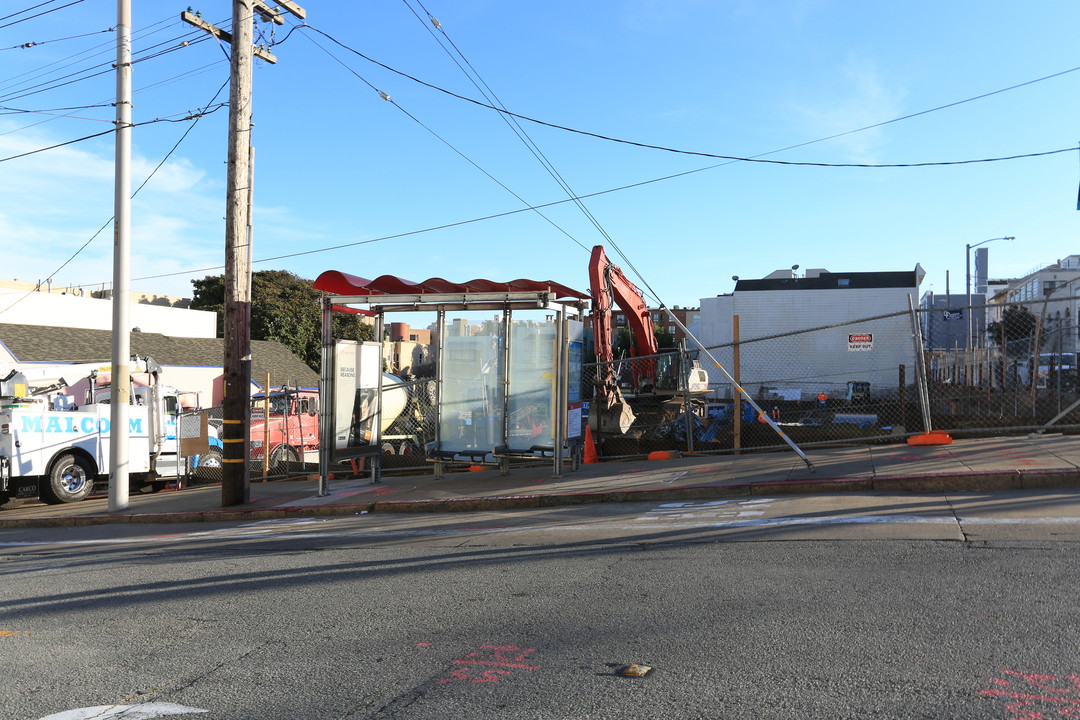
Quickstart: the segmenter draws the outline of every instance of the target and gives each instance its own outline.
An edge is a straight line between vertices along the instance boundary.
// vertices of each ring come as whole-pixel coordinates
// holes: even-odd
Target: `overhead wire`
[[[372,58],[340,41],[321,30],[305,23],[303,26],[323,35],[333,42],[373,64],[421,85],[466,102],[536,124],[568,132],[611,142],[678,154],[728,160],[734,162],[752,162],[794,166],[872,168],[895,168],[940,166],[995,162],[1048,155],[1077,150],[1072,148],[1042,152],[970,160],[912,163],[873,164],[865,163],[830,163],[765,160],[764,156],[814,144],[964,104],[1079,71],[1079,66],[1021,83],[907,115],[818,139],[750,156],[738,156],[680,149],[660,145],[627,140],[557,124],[510,111],[454,92],[425,81]]]
[[[7,79],[0,86],[9,88],[0,98],[4,100],[16,99],[71,84],[71,82],[59,83],[62,79],[75,78],[74,82],[112,72],[114,61],[112,57],[91,66],[49,79],[43,79],[35,84],[26,84],[36,79],[44,78],[66,68],[74,66],[83,61],[109,53],[115,47],[114,43],[106,42],[42,67],[35,75],[33,71],[28,71]],[[209,38],[194,28],[186,30],[177,36],[141,48],[133,60],[133,64],[163,54],[149,52],[166,45],[169,51],[198,44]],[[165,27],[150,31],[167,20],[155,23],[133,33],[133,40],[141,40],[169,29]],[[71,61],[47,73],[44,69],[71,59]],[[81,78],[75,77],[98,69],[102,71]],[[31,76],[21,83],[14,82],[27,74]]]
[[[130,197],[134,198],[144,188],[163,166],[193,130],[203,116],[210,113],[200,113],[193,116],[194,120],[162,159],[134,191]],[[76,251],[47,277],[53,277],[69,264],[99,236],[114,220],[115,216],[110,218]],[[214,102],[230,82],[227,78],[204,108],[212,107]],[[1,313],[8,311],[20,303],[36,289],[28,292],[6,308]],[[218,109],[225,104],[217,105]]]
[[[417,3],[428,17],[430,22],[425,22],[407,0],[402,0],[405,5],[470,82],[490,103],[497,104],[505,110],[505,105],[445,30],[440,21],[418,0]],[[528,134],[516,119],[500,112],[500,118],[566,194],[568,198],[574,198],[576,193],[550,160]],[[574,200],[575,204],[605,238],[611,239],[607,232],[580,200]],[[557,225],[555,226],[586,252],[590,249]],[[443,43],[431,27],[437,30],[455,52],[452,53]],[[462,62],[457,61],[459,56]]]
[[[184,122],[190,120],[196,120],[206,115],[210,115],[228,105],[228,103],[221,103],[211,108],[205,108],[193,113],[188,113],[181,117],[163,117],[131,124],[128,126],[132,128],[166,122]],[[115,132],[115,127],[105,131],[29,151],[8,157],[0,158],[0,163],[17,159],[103,136]]]
[[[50,9],[32,16],[26,17],[4,25],[0,25],[0,30],[38,17],[39,17],[79,4],[86,0],[74,0],[65,5],[55,8]],[[10,18],[28,11],[30,10],[25,10],[6,17]],[[36,7],[40,7],[48,3],[44,3]]]
[[[341,60],[335,56],[313,38],[305,34],[303,36],[318,47],[352,74],[387,101],[453,151],[467,162],[524,204],[526,208],[534,210],[538,215],[581,247],[585,247],[567,231],[553,220],[542,213],[532,204],[473,160],[447,140],[418,118],[392,99],[389,94],[381,90]]]
[[[82,70],[76,71],[60,77],[45,81],[0,95],[0,101],[9,101],[34,95],[114,72],[112,61],[107,61]],[[172,45],[163,50],[150,54],[135,55],[132,59],[132,65],[180,50],[205,41],[206,37],[200,37],[190,32],[180,36],[143,49],[143,53],[163,45]],[[98,68],[102,68],[97,72],[87,74]],[[187,37],[194,37],[194,40],[186,41]],[[73,78],[65,82],[58,82],[68,78]]]
[[[60,1],[61,0],[44,0],[46,1],[8,15],[0,17],[0,21],[6,20],[16,16]]]
[[[320,30],[305,23],[292,29],[278,44],[285,41],[297,27],[314,30],[341,47],[387,70],[430,88],[476,105],[529,122],[614,142],[677,153],[726,160],[724,162],[566,199],[457,222],[355,242],[253,260],[257,263],[308,255],[418,234],[506,216],[552,206],[638,187],[706,171],[738,162],[765,162],[781,165],[824,167],[883,168],[927,167],[1016,160],[1077,151],[1077,147],[1041,152],[970,160],[939,162],[880,164],[852,163],[821,163],[760,160],[763,156],[822,142],[981,99],[1080,70],[1080,66],[955,102],[829,136],[747,157],[688,151],[623,140],[547,122],[509,111],[438,87],[372,59]],[[219,269],[220,266],[135,278],[141,280],[182,275]],[[363,81],[378,92],[373,84]],[[639,276],[637,269],[628,264]]]
[[[103,30],[71,36],[40,41],[30,41],[17,45],[6,48],[0,48],[0,51],[19,49],[28,49],[47,44],[81,38],[108,32],[115,32],[115,28],[111,27]]]
[[[46,69],[58,65],[58,70],[75,65],[83,55],[87,59],[108,53],[115,49],[115,42],[106,41],[92,46],[86,49],[51,62],[34,69],[28,70],[0,81],[0,87],[5,87],[21,77],[35,73],[34,77],[41,77]],[[133,40],[139,39],[162,32],[166,28],[152,29],[167,23],[176,23],[175,16],[170,16],[133,31]],[[115,27],[110,30],[115,33]]]

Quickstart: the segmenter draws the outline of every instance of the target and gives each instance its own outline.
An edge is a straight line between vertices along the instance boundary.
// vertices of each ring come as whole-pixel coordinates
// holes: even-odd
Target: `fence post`
[[[685,339],[680,344],[680,349],[678,367],[683,393],[684,420],[687,437],[687,453],[693,453],[695,449],[694,444],[694,434],[693,415],[691,405],[691,397],[689,387],[689,377],[687,368],[690,364],[689,355]]]
[[[733,347],[733,376],[736,386],[741,387],[740,327],[740,315],[732,315]],[[736,390],[734,394],[733,443],[734,455],[741,455],[741,393]]]
[[[269,398],[271,375],[268,370],[265,375],[263,406],[263,443],[262,482],[267,482],[269,471],[269,417],[270,403]]]
[[[898,394],[899,416],[900,419],[899,424],[904,426],[905,432],[907,427],[906,396],[906,364],[900,364],[898,368]]]

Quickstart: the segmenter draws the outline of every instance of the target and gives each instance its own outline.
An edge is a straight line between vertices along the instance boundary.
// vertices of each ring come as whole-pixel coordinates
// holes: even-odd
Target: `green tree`
[[[677,343],[673,334],[666,328],[659,324],[654,324],[654,333],[657,343],[658,350],[667,350],[676,348]]]
[[[1007,355],[1020,355],[1030,351],[1030,345],[1035,333],[1038,318],[1025,307],[1021,305],[1008,306],[1003,312],[1001,320],[989,324],[986,331],[990,341],[1000,346],[1003,336]]]
[[[289,271],[268,270],[253,272],[252,280],[251,339],[279,341],[316,371],[320,369],[321,347],[321,312],[319,306],[320,292],[312,287],[313,282],[299,277]],[[224,336],[224,275],[215,275],[192,281],[194,288],[192,309],[215,311],[218,316],[218,336]],[[374,335],[373,327],[360,321],[359,316],[336,312],[333,322],[334,338],[362,340],[372,340]]]

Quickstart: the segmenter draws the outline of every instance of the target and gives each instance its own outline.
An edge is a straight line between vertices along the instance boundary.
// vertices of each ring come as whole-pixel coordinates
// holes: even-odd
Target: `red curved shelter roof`
[[[432,278],[419,282],[414,282],[390,275],[384,275],[372,280],[333,270],[321,273],[313,284],[313,288],[335,295],[369,295],[475,293],[508,292],[549,292],[557,299],[589,299],[590,295],[551,281],[539,281],[520,279],[503,282],[481,279],[470,280],[463,283],[456,283],[440,278]]]

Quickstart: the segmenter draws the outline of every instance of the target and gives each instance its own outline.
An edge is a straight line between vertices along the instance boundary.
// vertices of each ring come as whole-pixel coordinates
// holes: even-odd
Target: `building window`
[[[838,287],[850,287],[850,278],[839,278],[837,282]]]

